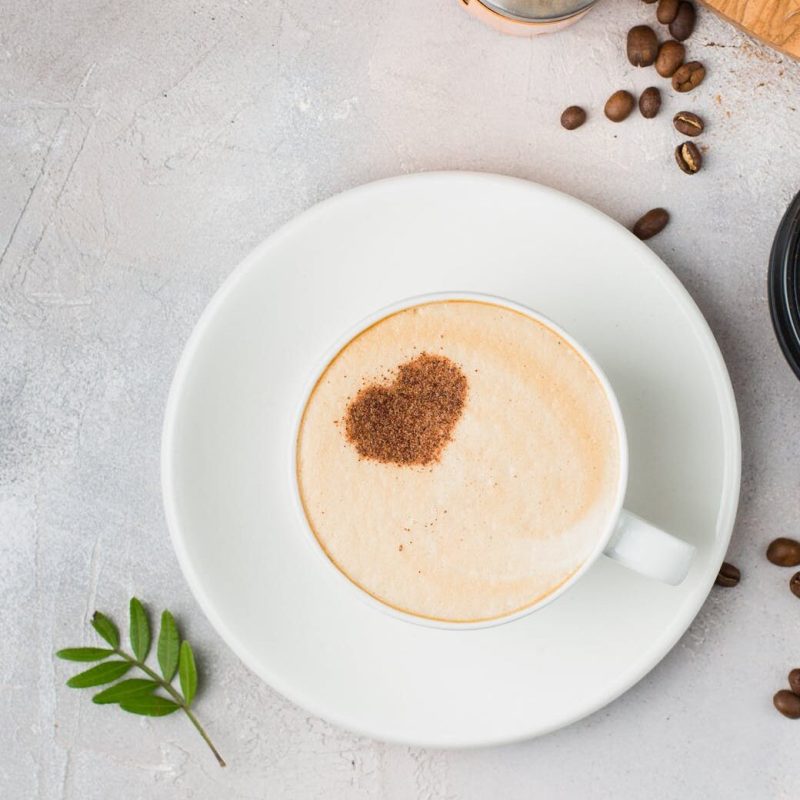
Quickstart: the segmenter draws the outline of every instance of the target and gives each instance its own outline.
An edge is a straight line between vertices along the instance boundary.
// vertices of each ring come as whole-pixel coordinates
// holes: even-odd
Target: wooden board
[[[800,0],[701,0],[708,6],[747,32],[780,50],[796,58],[800,58]]]

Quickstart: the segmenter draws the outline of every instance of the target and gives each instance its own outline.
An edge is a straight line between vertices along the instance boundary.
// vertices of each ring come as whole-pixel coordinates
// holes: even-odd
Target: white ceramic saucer
[[[700,312],[676,278],[648,248],[607,217],[568,196],[522,180],[474,173],[427,173],[378,182],[334,197],[296,218],[249,255],[214,297],[188,342],[175,377],[166,412],[162,454],[163,490],[169,527],[180,563],[196,598],[221,636],[250,668],[289,699],[336,724],[381,739],[439,747],[485,745],[526,738],[561,727],[605,705],[634,684],[666,654],[689,625],[709,591],[728,544],[736,512],[740,473],[740,440],[734,398],[721,354]],[[627,425],[632,457],[626,507],[696,545],[697,555],[688,579],[677,588],[651,581],[603,558],[565,595],[532,616],[489,630],[449,631],[410,625],[360,602],[308,548],[292,503],[291,428],[309,378],[328,346],[363,317],[404,297],[450,290],[483,292],[507,297],[538,310],[569,331],[590,350],[615,387]]]

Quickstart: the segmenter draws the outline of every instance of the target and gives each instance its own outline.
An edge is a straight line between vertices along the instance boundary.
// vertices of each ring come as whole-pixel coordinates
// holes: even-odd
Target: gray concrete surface
[[[797,798],[800,725],[781,718],[771,708],[771,695],[800,659],[800,604],[785,588],[789,575],[766,563],[762,552],[772,536],[797,533],[800,447],[800,386],[783,361],[770,329],[765,293],[766,260],[777,221],[800,184],[800,67],[705,13],[688,47],[710,68],[704,87],[682,100],[667,93],[661,118],[612,126],[599,113],[612,89],[662,84],[652,70],[636,72],[622,56],[625,30],[652,17],[654,7],[632,0],[607,0],[571,31],[535,41],[504,38],[471,21],[454,0],[362,3],[355,0],[129,3],[0,0],[1,183],[0,200],[0,387],[0,795],[4,798],[509,798]],[[183,342],[218,284],[253,246],[309,204],[367,180],[440,167],[496,171],[530,178],[572,193],[627,224],[656,204],[670,208],[674,222],[651,246],[671,265],[707,315],[729,364],[741,412],[744,449],[743,500],[730,556],[745,573],[738,590],[714,592],[684,639],[651,675],[611,706],[566,730],[513,747],[463,752],[438,752],[384,745],[352,736],[295,708],[249,673],[211,630],[188,591],[170,547],[161,510],[158,453],[161,417],[169,381]],[[231,766],[221,771],[182,717],[149,721],[90,704],[87,694],[64,688],[69,666],[52,660],[54,648],[91,640],[86,621],[97,606],[120,615],[134,591],[155,606],[170,605],[196,647],[207,682],[198,710]],[[705,171],[685,178],[672,163],[671,115],[684,106],[709,118]],[[591,121],[574,134],[559,129],[558,114],[570,102],[587,106]]]

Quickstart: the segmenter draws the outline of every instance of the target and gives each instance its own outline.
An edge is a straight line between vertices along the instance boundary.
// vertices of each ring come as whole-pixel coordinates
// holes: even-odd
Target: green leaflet
[[[196,694],[198,679],[194,656],[191,647],[187,641],[183,641],[180,648],[179,663],[179,673],[180,683],[187,707],[190,706]]]
[[[139,661],[145,661],[149,652],[151,640],[150,629],[146,612],[141,602],[137,598],[133,597],[130,601],[130,642],[134,654]]]
[[[67,681],[67,686],[74,688],[84,688],[96,686],[112,682],[123,676],[132,666],[130,662],[114,660],[105,662],[97,665],[75,676]]]
[[[85,662],[100,661],[115,653],[115,651],[107,648],[83,647],[77,648],[68,648],[59,650],[54,654],[59,658],[70,661]]]
[[[157,689],[159,684],[152,680],[148,679],[133,678],[122,681],[102,691],[93,697],[93,702],[97,704],[107,704],[125,701],[135,696],[151,693]]]
[[[162,614],[160,632],[157,647],[157,655],[162,675],[166,681],[171,681],[174,677],[178,667],[180,640],[176,624],[172,614],[166,609]]]
[[[147,695],[145,694],[132,697],[123,701],[119,704],[122,709],[131,713],[140,715],[157,717],[164,716],[176,712],[180,707],[175,702],[157,695]]]
[[[115,624],[106,616],[99,611],[95,611],[91,623],[99,635],[114,648],[118,648],[120,641],[119,632]]]

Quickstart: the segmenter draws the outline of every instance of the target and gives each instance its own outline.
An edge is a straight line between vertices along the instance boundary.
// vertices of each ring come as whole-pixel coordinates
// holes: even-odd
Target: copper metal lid
[[[555,21],[569,18],[585,10],[597,0],[479,0],[488,8],[510,19],[526,22],[539,21]]]

